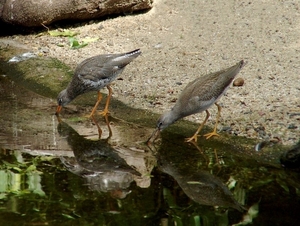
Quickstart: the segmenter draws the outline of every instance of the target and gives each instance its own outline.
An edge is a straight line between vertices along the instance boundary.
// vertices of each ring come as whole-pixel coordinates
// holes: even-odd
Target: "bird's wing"
[[[97,60],[97,56],[93,57],[85,60],[81,63],[78,66],[75,71],[75,75],[80,75],[80,77],[87,80],[96,81],[110,77],[110,75],[114,73],[119,70],[119,67],[108,62],[110,60],[108,55],[107,60],[102,59],[102,61],[99,61],[99,57]]]
[[[179,99],[181,99],[181,102],[189,103],[189,101],[192,105],[195,101],[208,101],[212,99],[213,97],[212,89],[217,79],[217,78],[212,76],[208,81],[207,76],[202,76],[193,81],[188,84],[184,90],[183,90]]]
[[[244,61],[240,61],[239,63],[229,68],[216,72],[202,76],[194,80],[188,84],[182,92],[179,98],[174,107],[177,112],[180,112],[181,116],[185,116],[206,110],[208,108],[218,100],[227,89],[236,75],[245,64]]]

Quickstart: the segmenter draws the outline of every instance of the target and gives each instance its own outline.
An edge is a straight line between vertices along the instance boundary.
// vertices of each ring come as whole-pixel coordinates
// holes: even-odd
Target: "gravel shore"
[[[199,76],[231,66],[243,59],[248,63],[236,77],[241,77],[246,81],[242,87],[231,87],[218,103],[223,107],[219,129],[228,131],[233,134],[264,140],[275,140],[287,145],[295,144],[300,139],[300,63],[299,59],[300,45],[300,4],[298,0],[286,1],[259,0],[245,1],[223,0],[219,1],[197,0],[183,1],[177,0],[173,1],[155,0],[153,9],[146,13],[135,15],[129,15],[103,21],[91,21],[79,24],[69,29],[80,33],[75,37],[80,41],[87,37],[99,39],[83,48],[75,50],[70,49],[67,37],[52,37],[48,35],[17,35],[8,37],[28,45],[38,54],[57,58],[74,68],[83,60],[94,55],[105,53],[117,53],[129,51],[140,48],[143,54],[128,66],[113,86],[114,93],[113,98],[119,99],[134,108],[149,109],[157,113],[162,113],[172,107],[176,99],[187,83]],[[210,110],[211,116],[207,124],[212,127],[215,121],[217,109],[214,105]],[[204,118],[206,113],[200,113],[187,118],[192,121],[201,122]],[[153,122],[153,128],[156,122],[156,118]]]

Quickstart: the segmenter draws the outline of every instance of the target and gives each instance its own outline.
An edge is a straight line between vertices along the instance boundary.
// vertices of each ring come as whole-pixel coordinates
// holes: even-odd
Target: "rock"
[[[288,168],[296,168],[300,169],[300,141],[296,146],[282,154],[280,161],[283,167]]]
[[[233,83],[233,86],[243,86],[244,82],[244,79],[242,78],[236,78]]]
[[[46,0],[32,1],[22,1],[9,0],[5,1],[0,1],[0,18],[7,23],[24,27],[36,27],[44,25],[48,25],[56,21],[65,20],[83,20],[94,19],[113,14],[116,15],[118,14],[131,13],[138,11],[149,9],[152,7],[152,0],[121,0],[117,1],[113,0],[92,0],[88,1],[84,0],[75,0],[71,1],[67,0],[54,0],[50,1]]]

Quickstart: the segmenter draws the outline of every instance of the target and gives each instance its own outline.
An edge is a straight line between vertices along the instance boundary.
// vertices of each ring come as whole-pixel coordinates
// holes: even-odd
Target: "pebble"
[[[295,126],[297,125],[291,124],[289,126],[288,124],[288,129],[297,129],[299,127]]]
[[[290,150],[289,150],[282,154],[280,161],[283,167],[290,168],[300,168],[300,143],[297,144],[297,145]]]
[[[244,79],[242,78],[236,78],[233,83],[233,86],[243,86],[244,84]]]

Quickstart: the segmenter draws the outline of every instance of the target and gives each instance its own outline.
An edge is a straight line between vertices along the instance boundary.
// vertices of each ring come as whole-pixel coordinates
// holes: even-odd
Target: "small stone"
[[[233,85],[234,86],[243,86],[244,84],[244,79],[242,78],[238,78],[234,80]]]
[[[163,48],[163,47],[162,43],[159,43],[154,46],[155,49],[159,49]]]
[[[233,129],[229,126],[223,126],[221,130],[221,131],[226,132],[231,132],[232,130]]]
[[[294,124],[290,124],[289,126],[288,124],[288,129],[297,129],[297,126]]]
[[[39,48],[40,51],[44,53],[48,53],[49,51],[49,49],[45,47],[43,47]]]

